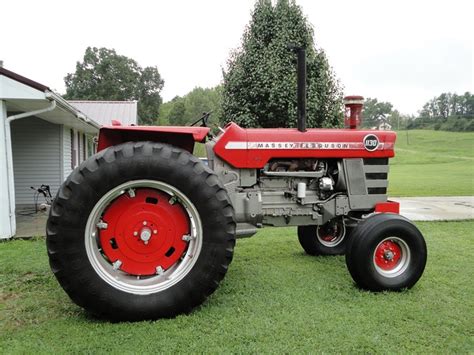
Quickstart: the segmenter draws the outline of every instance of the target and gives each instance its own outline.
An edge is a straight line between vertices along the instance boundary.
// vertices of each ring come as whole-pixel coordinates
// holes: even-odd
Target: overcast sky
[[[87,46],[114,48],[119,53],[133,58],[142,66],[156,66],[166,82],[162,94],[166,102],[177,95],[184,95],[196,86],[213,87],[221,81],[221,69],[225,64],[231,50],[239,46],[244,27],[249,22],[254,0],[172,0],[96,1],[5,0],[0,7],[0,60],[4,60],[4,67],[48,86],[60,93],[65,93],[63,77],[74,70],[76,61],[81,60]],[[315,29],[315,43],[326,51],[331,65],[344,88],[344,94],[358,94],[391,102],[403,113],[416,113],[427,100],[443,92],[474,92],[473,54],[474,40],[474,1],[465,0],[433,1],[371,1],[367,0],[349,1],[296,0]]]

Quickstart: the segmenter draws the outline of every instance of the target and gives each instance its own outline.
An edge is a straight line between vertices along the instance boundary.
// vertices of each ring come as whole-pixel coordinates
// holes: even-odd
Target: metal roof
[[[72,100],[67,100],[70,104],[78,109],[89,117],[103,126],[108,126],[112,125],[112,120],[118,120],[123,126],[136,125],[137,123],[137,101],[94,101]]]

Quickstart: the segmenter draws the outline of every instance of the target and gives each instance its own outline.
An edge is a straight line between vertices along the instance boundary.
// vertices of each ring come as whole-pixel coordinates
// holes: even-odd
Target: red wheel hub
[[[335,236],[328,234],[326,235],[324,235],[320,238],[323,240],[327,242],[330,242],[334,240],[335,238]]]
[[[329,222],[327,224],[318,227],[318,234],[320,238],[326,242],[330,242],[338,238],[339,229],[337,223],[333,223]]]
[[[165,271],[179,261],[188,244],[182,237],[190,233],[190,224],[188,214],[180,203],[170,203],[171,196],[161,191],[148,188],[143,188],[122,195],[114,200],[106,209],[102,218],[105,228],[99,229],[101,247],[104,254],[116,268],[133,275],[151,275]]]
[[[402,250],[399,245],[395,242],[390,240],[386,240],[378,245],[375,252],[375,257],[374,257],[376,265],[383,270],[389,271],[395,268],[398,264],[402,256]]]

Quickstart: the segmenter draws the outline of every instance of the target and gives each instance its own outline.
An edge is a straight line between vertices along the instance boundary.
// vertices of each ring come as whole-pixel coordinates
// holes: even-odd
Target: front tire
[[[74,302],[96,315],[112,320],[128,321],[169,317],[188,312],[202,303],[214,291],[225,274],[232,258],[235,241],[235,225],[233,211],[228,195],[215,174],[198,159],[186,151],[161,143],[142,142],[123,144],[108,148],[90,158],[74,171],[61,187],[53,203],[47,225],[47,245],[51,268],[59,282]]]
[[[423,236],[416,226],[407,219],[399,215],[393,214],[377,214],[368,218],[357,226],[354,232],[353,237],[347,246],[346,263],[351,276],[359,287],[372,291],[381,291],[388,290],[397,291],[407,288],[411,288],[420,278],[425,268],[427,257],[427,250]]]
[[[310,255],[345,255],[347,241],[350,237],[350,233],[352,229],[346,226],[342,218],[336,218],[331,220],[320,226],[313,225],[305,226],[298,226],[298,239],[305,252]]]

